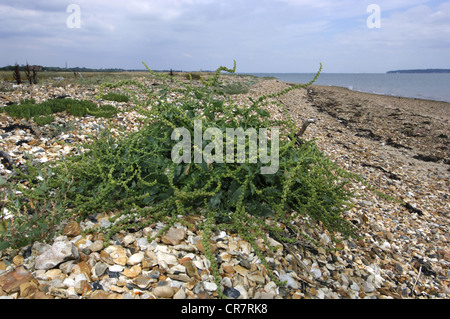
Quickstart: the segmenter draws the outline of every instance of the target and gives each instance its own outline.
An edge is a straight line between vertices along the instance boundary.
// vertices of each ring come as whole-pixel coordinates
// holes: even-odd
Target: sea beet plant
[[[236,232],[250,243],[274,280],[278,282],[256,243],[262,239],[271,248],[269,236],[281,242],[292,242],[299,238],[309,238],[306,232],[287,235],[283,228],[300,219],[309,228],[326,227],[331,234],[354,235],[354,227],[342,217],[342,213],[350,207],[349,200],[352,194],[345,188],[349,176],[320,152],[313,141],[302,140],[295,134],[298,129],[286,113],[286,120],[274,120],[265,107],[278,96],[313,83],[319,74],[309,83],[296,85],[276,94],[263,96],[257,99],[249,99],[248,104],[241,106],[227,97],[219,87],[221,71],[235,72],[236,64],[232,70],[222,67],[208,79],[202,79],[202,86],[180,81],[170,88],[166,83],[164,75],[162,88],[146,87],[138,82],[127,80],[112,84],[103,84],[102,88],[123,88],[134,96],[138,112],[147,119],[139,131],[117,139],[107,132],[93,144],[85,145],[86,152],[40,168],[29,167],[27,175],[20,172],[16,178],[28,181],[28,186],[20,186],[20,195],[12,194],[9,199],[9,211],[24,217],[26,208],[37,207],[40,202],[63,209],[65,218],[76,216],[81,219],[97,212],[118,212],[111,220],[112,226],[104,230],[107,239],[120,230],[140,229],[157,222],[166,223],[155,238],[162,235],[177,222],[187,223],[188,217],[195,215],[201,220],[197,227],[202,230],[205,253],[210,262],[216,284],[220,284],[218,266],[210,246],[210,235],[217,230]],[[176,163],[172,158],[172,151],[179,141],[172,138],[175,128],[184,128],[194,136],[198,120],[202,123],[202,134],[209,128],[216,128],[223,132],[227,129],[279,128],[279,169],[271,174],[261,174],[261,161],[253,162],[248,158],[242,163],[191,161]],[[131,87],[145,92],[148,98],[143,101],[138,100]],[[49,210],[45,213],[55,223],[63,217],[57,217]],[[177,92],[179,99],[168,98],[169,92]],[[206,148],[211,141],[203,140],[202,149]],[[268,154],[276,151],[269,142]],[[34,221],[42,222],[34,212]],[[190,149],[193,158],[195,145]],[[19,243],[28,242],[25,237]],[[3,240],[12,238],[4,236]]]

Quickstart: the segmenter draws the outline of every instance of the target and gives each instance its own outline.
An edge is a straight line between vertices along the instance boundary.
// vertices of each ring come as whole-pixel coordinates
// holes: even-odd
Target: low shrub
[[[110,92],[110,93],[103,95],[102,96],[103,99],[111,101],[122,102],[129,102],[129,98],[127,95],[116,93]]]
[[[234,82],[236,83],[231,83],[227,85],[222,88],[223,93],[230,95],[239,94],[244,94],[248,93],[249,89],[249,87],[247,84],[240,82]]]
[[[93,115],[91,116],[110,118],[119,112],[113,105],[104,105],[98,106],[91,101],[70,99],[54,99],[36,104],[34,100],[25,100],[20,102],[20,104],[15,104],[9,105],[3,108],[3,111],[7,113],[12,117],[29,119],[33,117],[46,116],[56,113],[66,111],[66,112],[75,116],[80,117],[87,115]]]
[[[39,116],[34,118],[35,123],[39,126],[42,126],[54,122],[55,118],[53,115],[41,115]]]

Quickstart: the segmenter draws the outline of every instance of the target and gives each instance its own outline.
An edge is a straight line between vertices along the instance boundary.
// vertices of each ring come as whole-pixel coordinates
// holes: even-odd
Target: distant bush
[[[227,85],[222,88],[222,92],[226,94],[232,95],[237,94],[244,94],[248,93],[249,89],[248,85],[244,83],[240,82],[235,82],[237,83],[232,83]]]
[[[188,80],[201,80],[202,78],[199,74],[193,73],[190,73],[186,74],[185,78]]]
[[[103,99],[111,101],[123,102],[127,102],[129,101],[129,97],[128,96],[123,94],[113,93],[112,92],[107,94],[106,94],[102,96]]]

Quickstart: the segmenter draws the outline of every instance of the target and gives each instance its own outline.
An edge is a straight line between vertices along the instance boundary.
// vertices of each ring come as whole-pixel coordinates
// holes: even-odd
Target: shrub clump
[[[129,98],[127,95],[116,93],[111,92],[104,95],[102,95],[102,98],[106,100],[120,102],[129,102]]]
[[[240,82],[234,82],[236,83],[231,83],[227,85],[225,85],[222,89],[223,93],[230,95],[240,94],[244,94],[248,93],[249,89],[249,87],[247,84]]]

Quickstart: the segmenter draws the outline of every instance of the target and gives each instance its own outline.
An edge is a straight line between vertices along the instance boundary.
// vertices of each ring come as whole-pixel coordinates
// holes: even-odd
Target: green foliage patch
[[[242,82],[236,82],[223,86],[222,90],[224,92],[223,93],[231,95],[238,94],[243,94],[248,93],[249,89],[249,86],[246,84]]]
[[[104,95],[102,95],[102,98],[106,100],[120,102],[127,102],[129,101],[129,97],[127,95],[111,92]]]
[[[102,105],[98,106],[91,101],[83,100],[69,99],[54,99],[36,104],[34,99],[24,100],[17,104],[8,105],[3,108],[4,112],[8,113],[11,117],[28,119],[33,118],[37,118],[44,116],[46,120],[37,120],[41,122],[46,122],[50,119],[49,115],[56,113],[66,111],[70,114],[81,117],[87,115],[92,115],[98,117],[104,117],[109,118],[115,115],[118,111],[114,106],[108,105]]]
[[[161,89],[147,88],[137,82],[127,80],[112,84],[102,84],[103,88],[114,88],[133,85],[147,94],[149,98],[137,105],[137,110],[146,117],[145,125],[139,131],[117,139],[106,131],[95,143],[83,146],[89,149],[81,155],[66,158],[50,165],[28,168],[28,174],[19,173],[16,178],[29,181],[28,186],[16,186],[21,193],[11,192],[7,200],[8,209],[16,216],[0,234],[3,245],[23,245],[52,234],[60,220],[76,215],[80,220],[96,212],[117,211],[110,228],[100,230],[106,232],[106,240],[120,230],[140,229],[156,222],[164,222],[166,226],[159,231],[157,238],[177,222],[187,223],[182,217],[194,215],[203,216],[203,221],[197,226],[202,230],[206,256],[210,261],[216,284],[220,286],[217,261],[212,253],[209,240],[212,232],[218,230],[237,232],[250,243],[274,280],[278,281],[255,242],[262,239],[270,247],[268,234],[281,242],[293,242],[300,237],[312,240],[306,232],[287,235],[282,226],[300,220],[310,229],[326,227],[329,232],[347,237],[355,234],[355,228],[342,217],[342,213],[351,207],[349,201],[352,195],[346,186],[350,176],[320,152],[314,142],[300,139],[295,135],[298,129],[285,109],[286,120],[274,120],[265,108],[273,98],[313,83],[319,74],[310,83],[295,85],[279,93],[248,100],[248,105],[240,106],[227,98],[220,86],[219,76],[221,71],[235,72],[236,64],[233,69],[219,68],[214,76],[200,86],[180,82],[175,90],[164,83]],[[241,129],[279,128],[279,170],[273,174],[261,174],[262,162],[253,163],[248,159],[243,163],[193,163],[173,163],[171,152],[178,141],[171,138],[175,128],[186,128],[194,137],[196,120],[202,120],[202,133],[213,126],[224,132],[228,128]],[[167,99],[167,94],[174,90],[182,94],[180,99]],[[204,139],[202,147],[206,147],[209,142]],[[273,151],[269,142],[268,153]],[[196,152],[192,146],[192,156]]]

